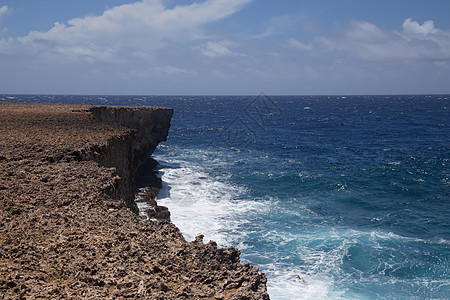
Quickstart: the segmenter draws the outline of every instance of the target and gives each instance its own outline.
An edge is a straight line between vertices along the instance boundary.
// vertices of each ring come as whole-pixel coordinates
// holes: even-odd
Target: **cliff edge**
[[[180,232],[172,223],[164,221],[150,221],[138,216],[134,202],[134,177],[138,168],[154,150],[158,143],[166,138],[173,110],[164,108],[33,104],[0,102],[0,299],[60,299],[100,298],[109,299],[125,298],[140,299],[268,299],[265,276],[249,264],[240,264],[238,249],[219,249],[214,242],[204,243],[201,236],[192,242],[185,241]]]

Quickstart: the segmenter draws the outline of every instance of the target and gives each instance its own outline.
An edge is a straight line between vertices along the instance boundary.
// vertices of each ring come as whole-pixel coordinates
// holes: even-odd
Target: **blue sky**
[[[144,94],[148,95],[169,94],[238,94],[255,95],[263,91],[267,94],[325,95],[330,94],[406,94],[450,93],[450,0],[419,1],[415,0],[296,0],[146,0],[142,1],[100,0],[91,1],[83,0],[0,0],[0,93],[89,94]]]

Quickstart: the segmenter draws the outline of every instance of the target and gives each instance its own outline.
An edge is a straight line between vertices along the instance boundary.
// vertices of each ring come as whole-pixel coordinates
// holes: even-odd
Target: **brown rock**
[[[95,107],[76,105],[55,105],[0,102],[0,299],[113,299],[117,298],[160,299],[210,298],[215,299],[268,299],[265,276],[252,266],[240,264],[238,249],[219,249],[215,243],[204,244],[200,238],[193,242],[186,242],[178,229],[172,223],[165,221],[155,222],[146,220],[138,216],[132,202],[135,187],[134,176],[138,168],[161,140],[166,138],[172,110],[163,108]]]

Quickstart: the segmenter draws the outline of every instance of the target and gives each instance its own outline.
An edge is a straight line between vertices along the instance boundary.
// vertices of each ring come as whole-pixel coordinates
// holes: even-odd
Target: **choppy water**
[[[199,233],[223,246],[236,246],[241,249],[243,261],[249,261],[267,274],[269,292],[272,299],[450,299],[450,95],[418,96],[325,96],[321,97],[260,95],[255,97],[195,96],[180,97],[160,96],[0,96],[0,100],[133,105],[153,105],[173,107],[175,111],[168,141],[159,146],[153,157],[159,161],[164,185],[158,203],[168,206],[172,214],[172,220],[190,241]]]

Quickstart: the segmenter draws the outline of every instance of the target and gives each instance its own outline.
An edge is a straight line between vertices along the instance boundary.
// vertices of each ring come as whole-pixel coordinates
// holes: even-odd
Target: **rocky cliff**
[[[91,159],[96,161],[103,166],[116,168],[116,172],[121,179],[118,183],[115,193],[115,197],[123,198],[127,204],[134,212],[138,213],[138,209],[134,200],[136,187],[135,182],[136,173],[139,168],[150,156],[160,142],[166,140],[170,127],[170,123],[173,113],[173,109],[153,107],[134,107],[112,106],[91,106],[89,109],[96,121],[116,127],[125,127],[133,130],[125,136],[110,139],[107,144],[100,148],[94,146],[76,154],[81,160],[87,160]]]
[[[187,298],[238,299],[268,299],[265,285],[266,279],[256,268],[239,262],[239,251],[233,248],[219,249],[214,242],[204,244],[200,236],[193,242],[185,241],[178,229],[170,222],[145,220],[137,215],[134,203],[134,178],[137,169],[148,157],[159,142],[165,140],[170,124],[172,109],[94,106],[30,104],[0,102],[0,299],[70,298],[74,299],[87,298],[183,299]]]

